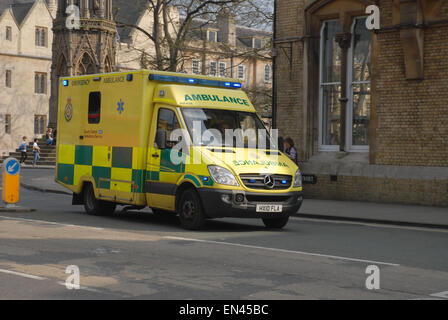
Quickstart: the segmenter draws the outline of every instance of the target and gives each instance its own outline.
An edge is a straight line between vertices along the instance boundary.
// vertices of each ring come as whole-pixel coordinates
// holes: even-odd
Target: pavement
[[[348,201],[323,200],[315,199],[304,199],[303,205],[296,216],[303,218],[327,220],[345,221],[410,226],[448,229],[448,208],[413,205]],[[54,181],[54,169],[44,168],[29,168],[23,167],[21,173],[21,186],[27,189],[50,193],[63,194],[71,195],[71,192],[55,182]]]

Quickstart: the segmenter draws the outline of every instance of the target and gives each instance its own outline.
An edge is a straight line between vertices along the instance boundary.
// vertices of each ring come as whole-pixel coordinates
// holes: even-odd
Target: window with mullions
[[[365,18],[358,18],[353,21],[351,44],[348,51],[347,72],[347,110],[345,115],[341,115],[341,95],[342,88],[341,77],[341,68],[342,62],[341,50],[335,39],[337,34],[341,32],[341,27],[338,19],[324,22],[321,32],[320,82],[319,95],[319,149],[323,151],[339,151],[340,139],[340,130],[341,116],[346,120],[345,144],[348,151],[368,151],[369,139],[370,105],[370,50],[371,44],[370,33],[365,26]]]
[[[35,75],[35,93],[40,94],[46,94],[47,90],[47,74],[45,73],[36,72]]]
[[[270,64],[266,64],[265,66],[264,75],[264,79],[265,83],[267,83],[271,82],[271,66]]]
[[[352,99],[348,105],[348,126],[351,126],[351,136],[347,135],[349,139],[348,144],[353,149],[362,149],[369,145],[369,134],[370,112],[371,95],[370,90],[370,55],[371,49],[370,33],[365,26],[365,18],[361,19],[356,19],[353,28],[352,44],[350,57],[351,61],[349,77],[351,84],[350,90]]]
[[[192,63],[192,70],[193,74],[199,74],[201,73],[200,66],[200,60],[193,60]]]
[[[226,77],[227,75],[227,64],[224,62],[220,62],[219,65],[219,76],[222,77]]]
[[[211,61],[210,64],[210,76],[216,76],[217,74],[217,62],[215,61]]]
[[[12,41],[12,28],[8,26],[6,26],[6,30],[5,39],[9,41]]]
[[[48,32],[46,27],[36,27],[35,30],[35,45],[38,46],[43,47],[47,47],[47,36]]]
[[[239,65],[238,68],[238,79],[244,80],[245,78],[245,66],[243,65]]]
[[[11,134],[11,116],[10,114],[6,114],[5,117],[5,134]]]
[[[34,118],[34,134],[38,135],[39,134],[44,134],[45,132],[46,125],[47,119],[46,115],[35,115]]]
[[[340,32],[340,25],[338,20],[325,22],[321,34],[321,58],[320,62],[321,66],[320,87],[320,108],[321,112],[320,119],[321,123],[320,128],[320,144],[324,146],[339,146],[340,112],[341,82],[340,83],[341,55],[341,51],[335,39],[336,34]]]

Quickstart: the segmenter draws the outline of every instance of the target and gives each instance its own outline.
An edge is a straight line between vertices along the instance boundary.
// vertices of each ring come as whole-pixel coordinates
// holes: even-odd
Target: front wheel
[[[84,207],[86,212],[91,215],[110,215],[114,212],[116,208],[116,204],[114,203],[96,199],[93,187],[90,183],[85,186],[84,191]]]
[[[262,218],[263,222],[267,228],[274,229],[282,229],[288,223],[289,217],[290,216],[285,216],[287,217],[273,218]]]
[[[187,189],[181,194],[177,210],[178,210],[179,218],[181,224],[185,229],[192,230],[198,230],[202,228],[205,223],[205,216],[199,196],[195,190],[191,189]]]

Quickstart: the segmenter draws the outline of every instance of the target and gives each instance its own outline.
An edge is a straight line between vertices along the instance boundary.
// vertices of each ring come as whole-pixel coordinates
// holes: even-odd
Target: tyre
[[[179,201],[177,210],[181,224],[185,229],[192,230],[199,230],[204,226],[205,222],[205,216],[199,196],[195,190],[191,189],[186,189],[181,195]]]
[[[110,215],[114,212],[116,208],[116,204],[114,203],[96,199],[93,187],[90,183],[85,186],[84,191],[84,207],[86,212],[91,215],[101,215],[103,216]]]
[[[282,229],[288,223],[289,217],[290,216],[285,216],[287,217],[273,218],[262,218],[263,222],[267,228],[274,229]]]

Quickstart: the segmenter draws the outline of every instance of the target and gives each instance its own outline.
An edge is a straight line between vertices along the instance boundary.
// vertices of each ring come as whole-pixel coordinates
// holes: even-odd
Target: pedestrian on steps
[[[33,163],[33,167],[36,167],[38,162],[40,158],[40,147],[38,145],[38,139],[36,138],[34,139],[33,150],[34,158]]]
[[[19,146],[19,150],[21,153],[20,164],[24,164],[27,158],[27,137],[25,136],[23,136],[21,145]]]

